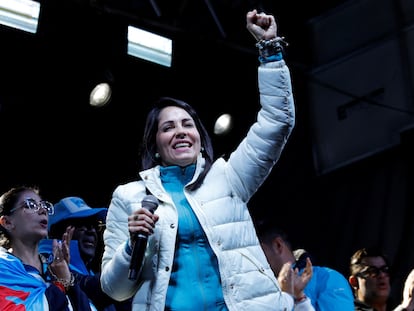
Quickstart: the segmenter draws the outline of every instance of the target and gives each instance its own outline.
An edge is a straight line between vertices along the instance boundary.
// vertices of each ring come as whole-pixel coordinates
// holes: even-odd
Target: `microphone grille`
[[[157,208],[159,204],[159,201],[155,196],[151,195],[146,195],[143,199],[141,203],[142,207],[147,209],[151,211],[152,212],[154,212]]]

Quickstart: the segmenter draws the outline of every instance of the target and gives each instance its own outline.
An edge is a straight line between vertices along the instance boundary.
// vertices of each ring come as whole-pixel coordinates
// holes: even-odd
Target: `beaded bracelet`
[[[70,287],[73,287],[75,283],[75,278],[72,272],[70,274],[70,278],[69,280],[58,278],[53,272],[50,268],[50,266],[48,266],[48,268],[49,272],[53,279],[53,283],[61,289],[62,289],[62,285],[66,292]]]
[[[259,61],[263,63],[264,62],[268,62],[273,61],[280,60],[283,58],[283,54],[284,50],[282,44],[285,46],[288,46],[288,42],[284,41],[284,37],[278,37],[268,40],[261,40],[256,43],[256,47],[258,48],[259,54]],[[277,57],[274,56],[277,55]]]
[[[75,278],[72,272],[71,275],[70,280],[61,279],[57,278],[55,282],[61,283],[64,286],[65,290],[68,290],[69,288],[74,286],[75,282]]]

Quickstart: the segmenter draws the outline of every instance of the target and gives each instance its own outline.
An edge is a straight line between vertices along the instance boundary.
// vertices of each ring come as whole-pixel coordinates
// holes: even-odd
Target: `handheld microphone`
[[[129,270],[128,278],[131,280],[136,280],[138,275],[141,271],[144,257],[147,245],[148,237],[146,233],[141,232],[137,232],[133,238],[133,246],[130,265]],[[146,195],[143,199],[141,203],[142,207],[148,210],[152,213],[157,209],[159,202],[155,196],[151,195]]]

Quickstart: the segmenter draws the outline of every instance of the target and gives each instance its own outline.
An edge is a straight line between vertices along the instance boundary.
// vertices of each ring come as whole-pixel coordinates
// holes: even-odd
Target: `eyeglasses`
[[[367,268],[358,273],[357,276],[364,278],[370,277],[371,278],[375,278],[379,276],[381,272],[388,275],[390,274],[390,268],[386,265],[380,267],[372,266],[366,266]]]
[[[47,201],[43,201],[37,202],[33,199],[29,198],[24,200],[24,204],[16,207],[10,210],[10,214],[11,213],[20,208],[24,208],[31,211],[32,213],[36,213],[37,212],[42,208],[48,211],[48,215],[53,215],[54,213],[54,208],[53,204]]]
[[[87,222],[83,220],[82,221],[78,221],[72,222],[72,224],[77,230],[82,231],[96,230],[96,232],[103,232],[105,229],[106,225],[104,222],[100,221],[96,222],[97,221],[91,222]]]

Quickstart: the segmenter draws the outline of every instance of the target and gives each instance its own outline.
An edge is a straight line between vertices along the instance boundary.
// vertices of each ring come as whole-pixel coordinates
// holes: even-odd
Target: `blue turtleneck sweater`
[[[171,311],[216,310],[227,310],[223,296],[218,267],[217,260],[212,250],[201,226],[197,218],[187,200],[184,194],[184,188],[187,183],[191,181],[195,171],[195,165],[191,165],[184,168],[176,166],[160,167],[161,180],[165,189],[171,196],[174,202],[178,212],[178,232],[172,272],[167,293],[166,304],[165,310]]]

